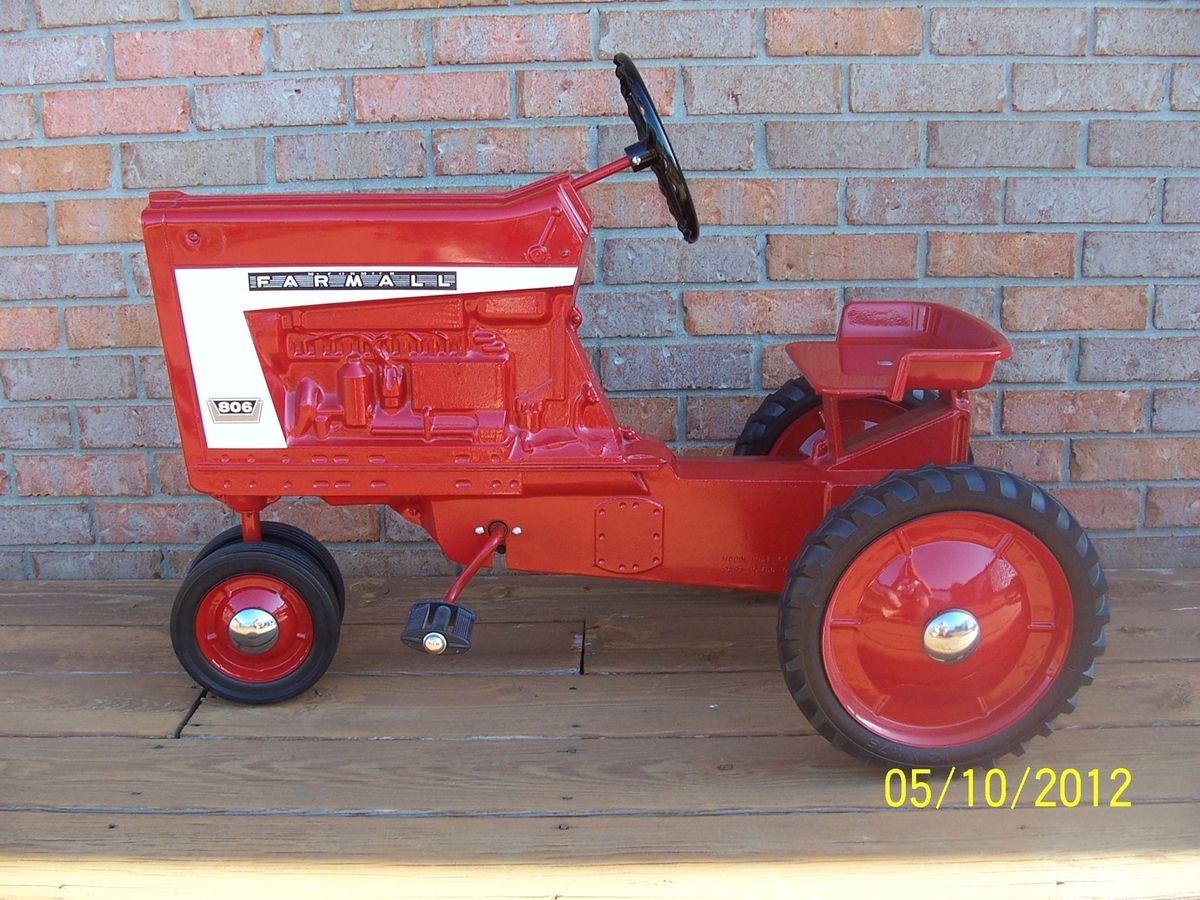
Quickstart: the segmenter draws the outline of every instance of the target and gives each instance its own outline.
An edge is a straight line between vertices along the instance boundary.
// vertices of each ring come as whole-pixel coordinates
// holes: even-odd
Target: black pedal
[[[435,655],[464,653],[471,648],[471,632],[476,617],[470,610],[458,605],[437,601],[414,603],[402,635],[403,642],[414,649]]]

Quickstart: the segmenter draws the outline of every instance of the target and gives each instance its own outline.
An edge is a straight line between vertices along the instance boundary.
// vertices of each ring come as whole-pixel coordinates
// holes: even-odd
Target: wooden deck
[[[965,783],[953,782],[940,810],[888,809],[881,772],[855,764],[813,733],[786,693],[775,662],[773,599],[756,595],[561,578],[479,578],[464,599],[480,616],[474,651],[459,658],[427,658],[401,647],[399,632],[412,600],[440,595],[447,579],[353,583],[340,652],[329,675],[308,695],[275,707],[240,707],[201,695],[174,661],[166,628],[173,583],[11,583],[0,588],[0,897],[336,896],[441,897],[787,897],[872,882],[894,896],[946,896],[947,888],[981,896],[1178,896],[1200,894],[1200,573],[1196,573],[1115,572],[1108,655],[1061,732],[1004,761],[1010,795],[1026,766],[1101,770],[1103,802],[1112,794],[1106,775],[1120,766],[1131,771],[1130,809],[1086,808],[1035,809],[1031,787],[1015,809],[968,808]]]

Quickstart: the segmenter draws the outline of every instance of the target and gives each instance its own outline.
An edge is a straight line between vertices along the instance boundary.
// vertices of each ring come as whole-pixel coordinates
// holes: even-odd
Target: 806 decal
[[[948,772],[935,778],[929,768],[888,769],[884,782],[884,800],[893,809],[905,807],[941,809],[944,803],[973,807],[1004,808],[1015,809],[1024,797],[1025,805],[1037,808],[1065,808],[1092,807],[1129,808],[1133,803],[1124,796],[1133,781],[1129,768],[1120,767],[1109,770],[1041,767],[1035,770],[1027,765],[1022,772],[1010,775],[1004,769],[992,768],[984,770],[950,768]],[[962,786],[948,798],[949,791],[957,776]]]
[[[262,401],[258,398],[232,398],[230,399],[208,399],[208,406],[213,421],[218,423],[237,422],[251,423],[260,421]]]

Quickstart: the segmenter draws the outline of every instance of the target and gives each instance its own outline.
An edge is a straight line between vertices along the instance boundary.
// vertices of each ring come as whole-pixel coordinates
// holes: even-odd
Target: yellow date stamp
[[[1128,768],[1118,767],[1110,770],[1042,767],[1027,767],[1010,773],[998,768],[982,770],[952,767],[944,773],[934,773],[930,768],[888,769],[883,782],[885,803],[891,808],[941,809],[943,805],[1015,810],[1019,804],[1034,808],[1130,808],[1133,802],[1124,798],[1134,778]]]

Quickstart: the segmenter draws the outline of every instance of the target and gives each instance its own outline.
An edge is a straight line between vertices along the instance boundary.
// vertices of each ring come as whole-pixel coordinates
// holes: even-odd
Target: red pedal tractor
[[[726,458],[684,458],[617,421],[579,340],[575,296],[592,223],[581,190],[627,168],[653,171],[685,240],[698,238],[697,213],[660,119],[633,62],[619,54],[615,70],[638,136],[623,158],[578,177],[563,173],[504,194],[213,196],[154,193],[143,216],[145,241],[190,482],[240,514],[240,524],[214,538],[192,564],[176,599],[170,628],[176,653],[191,677],[218,696],[254,704],[284,700],[314,686],[334,657],[344,605],[343,578],[321,543],[292,526],[260,521],[260,511],[282,496],[317,496],[332,504],[385,504],[426,530],[463,572],[442,600],[415,603],[402,639],[433,655],[469,650],[474,616],[455,601],[468,581],[500,551],[514,569],[779,592],[778,649],[787,685],[801,710],[830,741],[858,757],[890,765],[970,765],[1019,748],[1072,708],[1077,689],[1090,681],[1108,616],[1104,575],[1088,536],[1052,495],[1011,474],[970,464],[970,390],[984,385],[1011,347],[991,326],[951,308],[919,302],[847,303],[836,341],[788,346],[801,375],[765,399]]]

